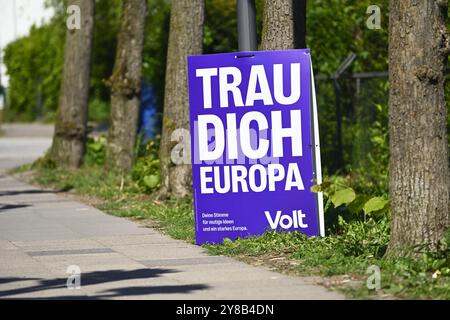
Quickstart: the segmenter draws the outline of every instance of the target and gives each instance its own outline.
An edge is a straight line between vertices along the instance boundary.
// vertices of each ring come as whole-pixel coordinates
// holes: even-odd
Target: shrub
[[[132,178],[146,193],[150,193],[155,190],[159,188],[160,184],[160,180],[159,165],[160,163],[158,155],[159,145],[159,139],[154,139],[156,140],[151,140],[141,146],[138,152],[138,156],[134,167],[132,173]]]

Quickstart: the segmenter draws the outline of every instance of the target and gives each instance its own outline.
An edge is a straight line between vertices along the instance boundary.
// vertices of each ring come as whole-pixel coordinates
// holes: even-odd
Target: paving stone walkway
[[[0,138],[0,298],[109,299],[343,299],[342,295],[320,286],[309,284],[302,278],[283,275],[265,269],[248,265],[227,257],[210,256],[200,247],[170,238],[151,229],[125,219],[108,215],[92,207],[64,197],[54,192],[37,188],[16,180],[4,173],[6,169],[23,162],[32,160],[49,146],[49,137],[6,137]],[[81,271],[81,289],[67,289],[68,271],[75,272]],[[71,281],[72,286],[77,284]]]

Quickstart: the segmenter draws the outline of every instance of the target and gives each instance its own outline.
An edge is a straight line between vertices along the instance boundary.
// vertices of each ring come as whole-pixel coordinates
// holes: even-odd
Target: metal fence
[[[352,54],[342,63],[340,68],[332,76],[316,75],[316,88],[320,122],[322,158],[325,171],[329,173],[350,171],[368,166],[368,156],[373,148],[373,138],[371,134],[375,124],[387,127],[388,83],[388,71],[376,72],[354,73],[349,72],[348,68],[356,56]]]

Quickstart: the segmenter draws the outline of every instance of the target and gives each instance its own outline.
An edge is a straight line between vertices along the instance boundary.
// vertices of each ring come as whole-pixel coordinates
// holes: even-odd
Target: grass
[[[265,265],[284,273],[308,276],[319,276],[319,282],[342,291],[350,297],[359,299],[391,297],[414,299],[450,299],[450,232],[438,253],[423,253],[420,259],[383,259],[389,239],[389,222],[387,217],[379,220],[357,221],[348,222],[338,218],[339,231],[324,238],[310,238],[298,233],[268,233],[262,236],[232,241],[226,239],[223,245],[204,245],[211,254],[231,256],[252,264]],[[192,198],[181,201],[169,200],[163,203],[154,201],[147,195],[139,184],[130,177],[120,177],[104,171],[100,166],[88,166],[72,171],[50,168],[40,165],[19,167],[14,173],[33,171],[33,181],[42,186],[63,190],[71,190],[72,194],[81,196],[83,200],[112,215],[140,220],[146,224],[160,229],[172,237],[194,243],[194,220]],[[377,265],[381,271],[381,290],[368,290],[365,281],[370,275],[365,272],[370,265]]]
[[[450,299],[450,274],[448,252],[439,257],[429,254],[424,254],[419,260],[407,259],[384,259],[382,254],[387,244],[381,241],[379,245],[375,244],[378,232],[383,232],[385,221],[369,226],[355,237],[346,233],[342,235],[334,235],[322,238],[308,238],[298,233],[268,233],[263,236],[237,240],[233,242],[227,241],[221,246],[207,246],[211,253],[239,257],[245,261],[259,261],[281,271],[305,276],[319,275],[333,279],[331,286],[343,291],[350,297],[362,299],[379,298],[435,299]],[[381,271],[381,291],[367,289],[366,280],[372,273],[367,274],[368,268],[373,265],[378,266]],[[350,223],[348,232],[352,233],[351,229],[359,229],[362,225],[356,226]]]

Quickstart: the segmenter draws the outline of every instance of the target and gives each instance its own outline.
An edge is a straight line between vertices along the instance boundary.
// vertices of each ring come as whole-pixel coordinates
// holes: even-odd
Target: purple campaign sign
[[[311,63],[309,49],[299,50],[247,52],[194,56],[188,58],[193,183],[196,237],[196,243],[222,243],[224,238],[234,239],[254,235],[260,235],[270,230],[287,231],[298,231],[310,236],[321,234],[317,201],[317,195],[310,191],[314,177],[314,131],[312,125],[312,108]]]

